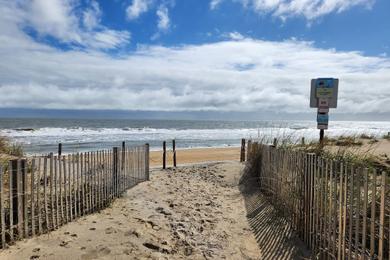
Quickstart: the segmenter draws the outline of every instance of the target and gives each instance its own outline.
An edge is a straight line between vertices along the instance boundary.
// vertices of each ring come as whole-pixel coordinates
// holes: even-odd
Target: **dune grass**
[[[5,137],[0,137],[0,165],[7,165],[7,163],[10,159],[14,159],[16,157],[20,157],[24,156],[24,152],[22,146],[18,144],[15,144],[11,143],[9,139]]]

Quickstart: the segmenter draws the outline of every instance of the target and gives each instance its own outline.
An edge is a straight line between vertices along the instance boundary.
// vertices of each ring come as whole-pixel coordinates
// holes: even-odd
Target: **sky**
[[[0,114],[8,109],[97,111],[110,110],[179,112],[248,113],[254,112],[296,114],[312,111],[309,107],[310,79],[320,77],[340,78],[338,107],[334,113],[355,114],[390,115],[390,1],[386,0],[112,0],[0,0]]]

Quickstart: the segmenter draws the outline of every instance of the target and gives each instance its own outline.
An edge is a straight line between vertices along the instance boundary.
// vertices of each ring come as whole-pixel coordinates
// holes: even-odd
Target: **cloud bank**
[[[1,15],[5,14],[6,16],[11,15],[13,11],[17,14],[16,21],[19,27],[32,31],[43,37],[49,36],[62,43],[70,44],[76,47],[83,47],[99,49],[111,49],[119,47],[130,42],[130,33],[127,31],[113,30],[101,25],[101,11],[98,3],[94,0],[89,1],[89,7],[80,14],[78,8],[77,1],[69,0],[41,0],[23,1],[19,0],[15,1],[7,1],[5,0],[0,2],[1,6]]]
[[[294,16],[302,16],[309,20],[313,20],[319,17],[327,15],[331,13],[339,13],[357,6],[362,6],[370,9],[376,0],[230,0],[239,3],[246,8],[250,9],[261,14],[270,14],[276,17],[283,19]],[[210,9],[214,9],[223,2],[228,0],[211,0],[210,5]]]
[[[336,50],[316,48],[312,43],[293,40],[274,42],[247,38],[234,32],[230,34],[232,40],[199,45],[185,45],[169,47],[140,45],[136,51],[113,57],[95,48],[84,50],[73,49],[66,51],[57,49],[36,41],[27,35],[21,25],[26,17],[23,9],[15,4],[0,4],[0,56],[0,107],[14,108],[18,107],[58,109],[106,109],[176,111],[264,111],[297,113],[309,111],[309,97],[310,79],[318,77],[340,77],[339,112],[355,113],[370,112],[390,113],[390,59],[385,57],[369,57],[357,52],[341,52]],[[69,32],[80,33],[69,24],[64,33],[59,29],[48,24],[46,29],[40,31],[58,31],[59,36],[74,41],[78,38]],[[85,23],[92,28],[99,25],[99,19],[94,20],[87,18]]]

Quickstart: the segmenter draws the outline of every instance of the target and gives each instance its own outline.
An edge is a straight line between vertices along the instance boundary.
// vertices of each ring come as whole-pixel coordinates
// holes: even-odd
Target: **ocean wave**
[[[100,127],[48,127],[34,128],[34,130],[25,131],[18,129],[0,129],[0,136],[6,136],[16,142],[28,147],[32,151],[37,150],[47,146],[54,146],[60,142],[70,146],[90,148],[94,146],[101,147],[109,147],[118,142],[125,141],[129,143],[138,144],[148,142],[153,146],[160,146],[163,140],[177,139],[179,145],[184,148],[189,147],[199,147],[239,145],[241,138],[246,138],[272,140],[273,138],[288,139],[292,141],[299,141],[303,136],[308,141],[318,139],[318,133],[315,122],[305,122],[301,123],[286,123],[280,127],[272,125],[266,127],[252,128],[215,128],[211,129],[181,128],[122,127],[118,128]],[[390,131],[390,122],[332,122],[327,131],[326,129],[326,136],[354,135],[359,135],[363,133],[379,137]]]

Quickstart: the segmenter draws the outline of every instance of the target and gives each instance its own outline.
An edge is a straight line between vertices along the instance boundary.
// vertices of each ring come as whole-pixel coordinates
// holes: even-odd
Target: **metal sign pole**
[[[324,129],[320,129],[320,137],[319,141],[322,147],[323,144],[324,134]]]

